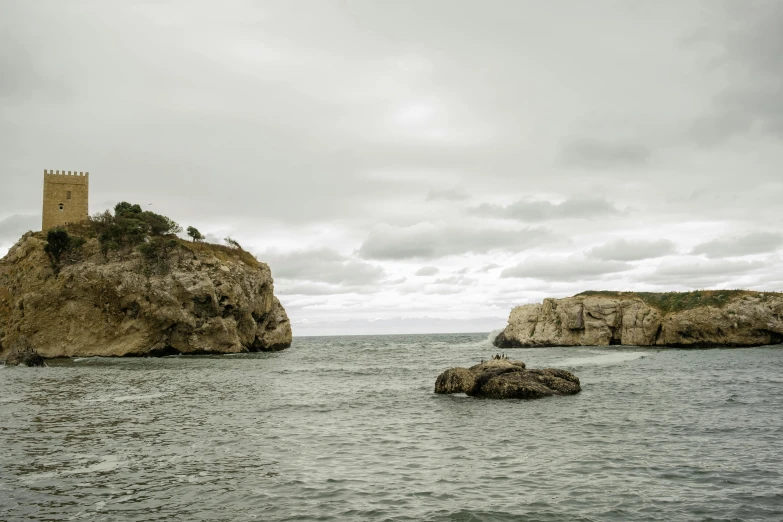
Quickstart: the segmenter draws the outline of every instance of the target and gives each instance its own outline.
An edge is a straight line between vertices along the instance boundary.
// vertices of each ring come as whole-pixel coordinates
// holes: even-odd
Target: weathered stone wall
[[[48,171],[44,170],[44,179],[42,221],[42,230],[47,231],[52,228],[70,223],[76,223],[86,220],[88,216],[89,173],[58,171]]]

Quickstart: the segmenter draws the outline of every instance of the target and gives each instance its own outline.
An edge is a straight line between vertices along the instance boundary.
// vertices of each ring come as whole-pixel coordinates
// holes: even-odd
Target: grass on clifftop
[[[182,247],[194,252],[209,253],[213,255],[222,261],[238,260],[251,267],[258,267],[261,263],[250,253],[242,249],[218,244],[199,242],[189,242],[180,239],[179,241]]]
[[[779,296],[783,295],[775,292],[760,292],[744,290],[701,290],[689,292],[668,292],[664,293],[642,292],[596,291],[584,291],[575,296],[600,296],[605,297],[628,298],[636,297],[641,299],[647,304],[658,309],[664,313],[677,312],[707,306],[722,308],[732,300],[746,296],[760,297],[763,301],[768,296]]]

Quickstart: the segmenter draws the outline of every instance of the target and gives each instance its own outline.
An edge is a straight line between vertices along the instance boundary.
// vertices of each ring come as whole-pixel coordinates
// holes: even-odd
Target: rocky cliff
[[[497,347],[625,345],[682,347],[745,346],[757,346],[783,343],[783,294],[745,291],[701,291],[700,292],[676,293],[588,292],[564,299],[545,299],[543,303],[518,306],[511,311],[507,328],[494,340]]]
[[[269,267],[242,250],[222,246],[188,242],[170,238],[165,251],[153,260],[136,249],[103,253],[97,239],[89,239],[55,269],[44,249],[46,240],[43,234],[27,233],[0,262],[0,360],[6,355],[14,342],[23,335],[43,357],[80,356],[107,356],[226,353],[282,349],[289,346],[292,338],[291,327],[285,311],[273,292],[273,281]]]

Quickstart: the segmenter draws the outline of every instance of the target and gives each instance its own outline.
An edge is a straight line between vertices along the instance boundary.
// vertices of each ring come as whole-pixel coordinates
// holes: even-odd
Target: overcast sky
[[[472,331],[502,329],[512,306],[591,289],[661,291],[727,287],[783,291],[783,1],[638,1],[615,0],[491,1],[204,1],[160,2],[0,0],[0,256],[28,229],[39,229],[43,169],[90,171],[92,213],[126,199],[196,227],[216,241],[230,235],[272,267],[276,291],[291,317],[295,335]]]

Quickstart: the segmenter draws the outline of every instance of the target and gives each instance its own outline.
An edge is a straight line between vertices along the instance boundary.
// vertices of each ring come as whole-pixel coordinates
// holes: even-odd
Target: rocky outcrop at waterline
[[[13,343],[23,335],[44,358],[80,356],[135,356],[181,354],[228,353],[282,349],[290,346],[292,338],[291,326],[285,311],[273,292],[273,281],[269,267],[241,249],[209,244],[186,242],[171,236],[152,260],[143,248],[103,252],[97,239],[88,239],[56,267],[45,251],[46,237],[40,233],[27,233],[0,262],[0,359],[7,357]]]
[[[579,379],[568,371],[550,368],[538,369],[527,369],[524,362],[505,359],[495,359],[467,368],[458,367],[447,370],[438,376],[435,385],[435,393],[441,394],[462,393],[472,396],[496,399],[535,399],[555,395],[569,395],[578,393],[581,389]]]
[[[499,347],[578,346],[627,345],[682,347],[749,347],[783,343],[783,294],[745,291],[697,291],[699,292],[675,293],[588,292],[564,299],[545,299],[543,303],[518,306],[511,311],[507,327],[496,337],[494,344]]]
[[[40,367],[46,366],[43,357],[36,351],[32,347],[26,337],[22,336],[16,340],[6,356],[4,362],[6,366],[17,366]]]

